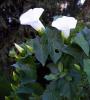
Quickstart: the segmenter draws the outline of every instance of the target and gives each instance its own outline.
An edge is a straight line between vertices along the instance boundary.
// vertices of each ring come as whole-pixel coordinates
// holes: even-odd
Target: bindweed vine
[[[76,19],[72,17],[64,16],[59,17],[52,22],[51,26],[47,27],[44,26],[39,19],[42,14],[44,10],[43,8],[35,8],[29,10],[25,13],[20,16],[20,23],[23,25],[29,25],[33,27],[40,35],[42,32],[42,36],[37,34],[35,38],[27,40],[27,41],[19,45],[15,43],[16,50],[14,47],[10,52],[10,56],[14,58],[16,61],[16,63],[12,65],[15,69],[15,71],[13,71],[13,81],[14,81],[11,85],[13,90],[10,97],[5,97],[9,99],[11,99],[12,98],[16,100],[90,100],[87,98],[89,98],[86,91],[85,92],[85,87],[90,81],[90,67],[89,69],[90,63],[90,53],[89,55],[90,49],[90,44],[89,39],[90,41],[90,36],[89,34],[90,30],[86,27],[82,30],[83,26],[78,26],[77,21]],[[64,38],[69,39],[69,43],[65,43]],[[78,29],[76,32],[74,31],[76,26],[77,23],[77,29]],[[72,37],[70,36],[74,33],[75,35]],[[79,27],[81,28],[79,30],[78,27]],[[44,81],[43,83],[40,81]]]

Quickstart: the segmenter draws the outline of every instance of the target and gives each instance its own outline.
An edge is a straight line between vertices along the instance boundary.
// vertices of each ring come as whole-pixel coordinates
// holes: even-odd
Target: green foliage
[[[37,36],[34,40],[34,45],[35,57],[36,57],[38,61],[40,61],[43,66],[44,66],[48,56],[48,50],[47,45],[47,41],[43,36],[41,39],[38,37]]]
[[[78,82],[77,84],[71,81],[68,81],[64,79],[59,79],[59,80],[51,82],[49,86],[47,88],[42,97],[42,100],[64,100],[66,97],[66,100],[73,100],[71,99],[76,100],[80,100],[79,94],[80,95],[77,91],[81,92],[82,91],[82,87],[78,87]]]
[[[46,33],[48,44],[47,43],[48,47],[48,51],[51,58],[54,63],[56,63],[60,58],[62,54],[62,50],[63,44],[64,46],[63,40],[59,31],[58,30],[46,28]]]
[[[77,37],[76,36],[73,42],[75,42],[77,44],[83,49],[87,56],[89,55],[89,47],[88,43],[85,39],[83,35],[84,34],[78,34]]]
[[[90,53],[90,29],[86,28],[84,28],[81,32],[83,25],[81,22],[81,24],[77,26],[75,30],[71,32],[71,36],[67,44],[65,44],[65,42],[61,36],[61,34],[59,31],[52,28],[46,28],[46,32],[41,37],[37,36],[33,39],[28,40],[25,42],[21,44],[15,44],[15,48],[13,48],[10,52],[10,56],[14,58],[16,63],[11,66],[9,66],[11,72],[12,78],[7,75],[8,70],[4,76],[6,69],[0,71],[0,97],[2,96],[6,96],[4,100],[72,100],[87,100],[88,96],[87,92],[85,90],[84,92],[85,85],[87,88],[86,82],[83,78],[82,74],[86,71],[87,78],[90,83],[90,73],[89,69],[90,63],[89,57],[90,57],[89,51]],[[26,39],[27,38],[23,37],[22,33],[25,33],[26,37],[31,35],[27,35],[27,33],[31,33],[33,31],[27,27],[19,26],[19,20],[18,20],[21,13],[24,12],[30,8],[34,6],[34,2],[39,7],[43,6],[46,8],[52,9],[51,10],[48,14],[51,19],[51,15],[60,13],[60,10],[56,11],[57,7],[56,9],[57,2],[62,1],[60,0],[17,0],[17,2],[14,0],[1,0],[0,3],[0,12],[1,10],[0,17],[0,34],[1,44],[0,48],[2,48],[0,51],[0,66],[3,62],[5,66],[5,69],[8,64],[9,57],[7,55],[9,48],[11,48],[11,43],[17,41],[20,43]],[[46,72],[46,70],[42,70],[42,68],[46,68],[50,70],[50,73]],[[42,77],[48,81],[47,83],[42,83],[43,79],[40,77]],[[49,19],[44,15],[46,23]],[[9,22],[9,18],[10,16],[12,22],[10,24]],[[79,34],[75,34],[80,31],[81,31]],[[12,72],[12,68],[13,70],[14,68],[13,73]],[[44,73],[44,75],[41,74]],[[41,80],[38,79],[41,78]],[[39,72],[40,74],[37,73]],[[0,67],[1,70],[1,66]]]
[[[84,71],[86,72],[89,83],[90,81],[90,59],[84,59]]]
[[[86,87],[87,80],[86,82],[83,78],[83,74],[87,75],[88,82],[89,84],[90,78],[89,80],[90,75],[89,66],[90,66],[89,53],[90,52],[89,39],[90,39],[88,35],[89,34],[89,30],[88,28],[84,28],[80,33],[78,33],[68,41],[67,40],[68,43],[65,42],[59,31],[53,28],[49,28],[47,27],[45,32],[41,35],[43,36],[37,36],[33,39],[28,40],[25,42],[19,45],[15,45],[17,49],[17,50],[13,48],[10,52],[11,57],[13,57],[16,59],[16,63],[11,66],[14,66],[15,67],[15,71],[13,73],[13,77],[12,75],[13,81],[11,85],[13,90],[9,98],[14,98],[16,97],[21,99],[34,100],[80,100],[87,99],[88,97],[87,93],[84,90],[85,85]],[[49,84],[43,83],[38,80],[42,75],[42,73],[44,73],[43,78],[49,82]],[[49,73],[46,73],[45,72],[45,71],[39,69],[46,68],[49,70]],[[37,73],[40,73],[39,70],[42,71],[40,75]]]

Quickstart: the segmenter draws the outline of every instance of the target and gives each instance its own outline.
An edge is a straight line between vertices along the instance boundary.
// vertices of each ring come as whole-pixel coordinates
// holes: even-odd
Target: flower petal
[[[36,20],[40,18],[40,17],[44,11],[44,9],[42,8],[34,8],[33,11],[32,16],[33,18],[35,14],[35,16]]]
[[[24,13],[20,16],[20,23],[24,25],[29,25],[30,22],[37,20],[39,20],[39,19],[42,14],[44,10],[43,8],[33,8],[35,9],[31,9]]]
[[[81,4],[83,5],[85,1],[86,0],[81,0]]]
[[[38,31],[42,31],[46,29],[45,28],[41,22],[42,21],[36,20],[38,21],[34,21],[29,24],[34,28],[34,29]]]
[[[83,5],[84,4],[86,0],[79,0],[77,4],[78,5]]]
[[[75,18],[71,17],[64,16],[60,18],[59,18],[52,22],[52,26],[57,28],[58,30],[62,30],[71,29],[76,27],[77,21]]]
[[[70,34],[70,29],[74,29],[76,27],[77,21],[74,17],[70,17],[64,16],[59,18],[58,18],[52,22],[52,26],[56,28],[62,32],[63,34],[62,35],[66,38],[68,38]]]
[[[70,29],[66,29],[68,30],[62,30],[62,35],[67,39],[70,35]]]
[[[21,15],[19,19],[21,24],[24,25],[28,25],[28,21],[29,22],[33,19],[31,17],[32,13],[32,9],[29,10]]]
[[[33,8],[35,9],[31,9],[26,12],[20,16],[20,23],[23,25],[31,25],[34,29],[38,31],[39,30],[40,32],[42,28],[44,31],[45,28],[43,24],[41,23],[39,19],[42,14],[44,10],[43,8]]]

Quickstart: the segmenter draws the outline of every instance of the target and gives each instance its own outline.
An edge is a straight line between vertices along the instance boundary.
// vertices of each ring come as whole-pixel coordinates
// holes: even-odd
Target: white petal
[[[83,5],[84,4],[86,0],[79,0],[77,3],[77,5]]]
[[[34,21],[39,20],[39,19],[42,14],[44,10],[43,8],[33,8],[35,9],[31,9],[24,13],[20,16],[20,23],[24,25],[29,25],[30,22]]]
[[[32,20],[31,16],[32,14],[32,9],[29,10],[21,15],[19,19],[21,24],[24,25],[28,25],[26,24]]]
[[[46,29],[45,28],[41,22],[42,21],[37,20],[39,21],[34,21],[29,24],[34,28],[34,29],[38,31],[42,31]]]
[[[86,0],[81,0],[81,4],[83,5],[85,1]]]
[[[31,25],[34,29],[38,31],[45,30],[45,27],[44,26],[39,19],[42,14],[44,10],[43,8],[33,8],[35,9],[31,9],[26,12],[20,16],[20,23],[23,25]]]
[[[70,29],[66,29],[68,30],[63,30],[61,31],[63,35],[66,39],[70,36]]]
[[[54,21],[52,22],[52,26],[58,28],[56,29],[61,30],[72,29],[76,27],[77,21],[75,18],[71,17],[64,16],[60,18],[58,18]]]
[[[34,17],[35,14],[35,18],[38,19],[39,19],[42,14],[44,11],[44,9],[42,8],[35,8],[33,9],[33,13],[32,17]]]

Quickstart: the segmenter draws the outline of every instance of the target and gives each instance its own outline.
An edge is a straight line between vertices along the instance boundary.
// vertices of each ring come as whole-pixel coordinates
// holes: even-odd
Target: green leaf
[[[89,83],[90,81],[90,59],[84,59],[84,71],[86,72]]]
[[[29,100],[41,100],[41,97],[35,94],[33,94],[32,98],[30,95]]]
[[[77,81],[73,80],[73,81],[66,80],[63,78],[59,79],[55,81],[52,81],[47,87],[42,96],[42,100],[65,100],[63,99],[68,100],[80,100],[80,96],[82,95],[82,89],[79,85],[79,82],[81,81]]]
[[[90,47],[90,29],[86,27],[81,31],[81,35],[82,33],[83,35],[87,41],[89,45],[89,49]]]
[[[44,66],[48,56],[48,52],[47,45],[47,41],[43,36],[41,39],[38,37],[37,36],[34,40],[34,46],[35,56],[40,63]]]
[[[45,79],[48,80],[57,80],[58,76],[57,78],[57,74],[48,74],[50,75],[45,75]]]
[[[61,93],[56,89],[57,85],[55,80],[54,82],[51,82],[50,85],[48,85],[47,89],[45,91],[42,96],[42,100],[62,100],[59,94]]]
[[[50,64],[47,64],[47,66],[51,72],[51,73],[55,74],[59,72],[58,69],[57,64],[52,63],[48,63]]]
[[[28,88],[33,88],[35,94],[40,95],[42,94],[44,89],[41,84],[38,83],[37,82],[30,84],[30,87]]]
[[[79,34],[74,38],[73,42],[79,45],[85,53],[88,57],[89,55],[89,47],[88,43],[85,39],[83,35],[84,34]]]
[[[26,77],[21,80],[21,85],[24,85],[36,82],[36,80],[33,80],[29,78]]]
[[[56,63],[60,58],[62,54],[63,41],[61,35],[59,31],[53,28],[52,29],[46,28],[46,33],[48,41],[48,48],[49,54],[53,62]]]
[[[70,46],[64,45],[63,50],[62,49],[63,53],[73,56],[71,57],[75,57],[74,58],[82,67],[83,63],[83,60],[84,56],[85,56],[81,50],[76,47],[78,46],[73,47],[72,45]]]
[[[30,83],[26,85],[20,85],[20,88],[19,86],[16,92],[21,94],[25,93],[23,94],[34,94],[41,95],[44,89],[42,88],[44,87],[40,86],[42,85],[36,82],[32,82],[34,83]]]
[[[16,93],[20,94],[24,94],[22,93],[27,94],[31,94],[35,91],[31,88],[25,87],[21,87],[17,89],[19,90],[16,91]]]
[[[36,72],[36,68],[34,66],[30,66],[30,65],[19,62],[16,63],[12,65],[15,67],[16,67],[16,71],[20,73],[20,75],[21,79],[30,78],[34,80],[37,78]]]
[[[20,88],[19,86],[17,90],[16,93],[21,94],[34,94],[41,95],[43,91],[43,87],[38,83],[34,82],[36,83],[30,83],[27,85],[20,85]]]
[[[59,79],[59,80],[51,82],[48,86],[43,95],[42,96],[42,100],[63,100],[64,98],[68,98],[70,99],[68,100],[72,100],[69,98],[72,98],[71,96],[72,92],[71,91],[69,82],[67,82],[67,81],[63,79]]]

